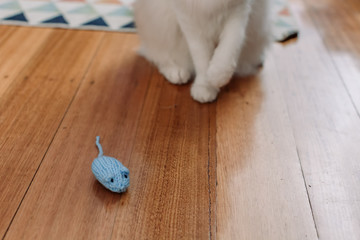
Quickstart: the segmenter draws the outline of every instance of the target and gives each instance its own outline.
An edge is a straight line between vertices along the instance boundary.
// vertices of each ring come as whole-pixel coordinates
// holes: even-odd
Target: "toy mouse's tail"
[[[98,135],[96,138],[96,146],[97,146],[99,150],[99,154],[98,157],[102,157],[103,156],[103,152],[102,147],[100,143],[100,138]]]

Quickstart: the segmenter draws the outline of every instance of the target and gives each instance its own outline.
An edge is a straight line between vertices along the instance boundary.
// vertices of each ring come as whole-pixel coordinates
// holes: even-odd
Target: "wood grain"
[[[328,0],[327,4],[322,3],[322,7],[318,6],[319,3],[312,1],[306,1],[306,8],[318,31],[324,43],[325,47],[348,91],[352,100],[356,107],[360,117],[360,72],[359,68],[360,64],[360,49],[359,45],[360,39],[360,19],[359,15],[360,7],[360,2],[352,0],[342,1],[338,1]]]
[[[25,66],[37,53],[43,47],[44,43],[48,38],[52,31],[51,29],[43,29],[21,28],[4,26],[0,26],[1,37],[0,38],[0,54],[1,58],[0,63],[0,101],[4,93],[10,87],[8,86],[16,81],[14,79],[18,76]]]
[[[57,30],[50,34],[48,29],[36,29],[33,34],[26,28],[21,28],[14,33],[15,39],[19,41],[19,37],[25,38],[24,33],[28,34],[30,40],[34,41],[36,32],[41,44],[35,43],[34,49],[41,45],[41,50],[32,58],[30,63],[26,64],[19,60],[19,53],[13,52],[16,58],[9,63],[5,64],[8,68],[16,65],[16,59],[20,65],[26,65],[25,69],[12,72],[9,68],[10,84],[1,97],[0,106],[0,184],[0,201],[2,205],[0,209],[0,236],[4,235],[36,172],[47,149],[51,142],[81,80],[103,35],[102,33],[76,32]],[[25,51],[25,58],[31,55]],[[25,41],[25,45],[31,44]]]
[[[317,239],[316,232],[296,150],[286,107],[279,85],[278,78],[272,59],[267,59],[266,67],[258,78],[235,79],[221,95],[217,107],[217,174],[218,178],[217,197],[217,235],[219,239],[307,239]]]
[[[210,234],[209,219],[209,186],[208,165],[214,162],[209,156],[209,145],[210,133],[214,132],[215,126],[210,127],[214,122],[209,120],[214,108],[206,105],[201,105],[190,99],[188,87],[180,87],[169,85],[157,72],[152,75],[153,69],[145,60],[137,58],[133,50],[138,42],[136,36],[108,34],[104,41],[91,69],[64,121],[21,207],[5,239],[32,238],[71,239],[75,238],[86,239],[127,239],[190,238],[208,238]],[[111,194],[96,182],[89,168],[96,153],[94,139],[97,134],[102,136],[102,143],[106,154],[120,159],[131,171],[131,186],[125,195]]]
[[[118,203],[122,196],[118,194],[113,194],[103,188],[94,178],[91,172],[91,162],[98,154],[95,145],[95,136],[100,135],[102,144],[106,155],[117,157],[126,165],[131,152],[137,121],[142,109],[142,104],[148,83],[145,77],[151,76],[151,70],[149,64],[136,58],[131,49],[133,38],[109,32],[104,39],[94,59],[89,71],[50,148],[19,210],[5,239],[33,238],[48,239],[109,239],[112,229]],[[143,71],[138,71],[139,67]]]
[[[288,107],[299,155],[303,168],[304,175],[310,198],[317,228],[320,239],[360,239],[360,212],[359,201],[360,196],[359,173],[360,167],[359,163],[360,149],[360,120],[352,101],[345,87],[340,74],[328,50],[324,45],[325,40],[319,33],[323,29],[317,29],[309,16],[309,11],[302,1],[292,0],[292,5],[301,29],[301,37],[296,44],[284,46],[276,45],[273,53],[277,69]],[[327,9],[331,1],[321,1],[323,9]],[[322,21],[329,21],[329,19],[322,19]]]
[[[205,237],[210,236],[209,217],[209,185],[208,166],[215,161],[209,159],[209,143],[210,123],[209,119],[214,108],[206,105],[201,105],[190,99],[188,87],[178,87],[170,85],[158,73],[152,74],[153,69],[146,61],[135,56],[136,37],[132,35],[112,35],[108,34],[81,89],[59,131],[5,239],[32,238],[71,239],[75,238],[94,239],[107,239],[111,237],[115,239],[143,239]],[[120,159],[131,170],[131,186],[125,195],[111,194],[96,182],[89,168],[96,153],[94,139],[97,134],[102,136],[105,153]]]
[[[121,200],[121,204],[117,211],[117,215],[113,230],[112,239],[208,239],[212,237],[215,231],[215,222],[211,220],[211,210],[214,211],[214,198],[215,180],[214,172],[209,170],[215,167],[215,148],[214,135],[215,123],[215,105],[202,105],[193,101],[190,97],[188,86],[181,87],[172,85],[165,81],[158,73],[152,77],[139,125],[129,166],[132,171],[133,183],[127,196]]]
[[[260,240],[297,239],[360,240],[360,161],[360,80],[359,16],[360,4],[357,0],[289,0],[301,31],[299,39],[285,44],[275,44],[269,53],[262,73],[255,78],[236,79],[221,92],[217,103],[202,105],[191,100],[188,86],[174,86],[165,81],[152,65],[135,54],[138,38],[132,34],[0,26],[0,237],[6,239],[228,239]],[[105,190],[93,177],[89,167],[97,153],[94,138],[100,134],[105,154],[119,159],[131,170],[131,184],[127,193],[120,195]]]
[[[10,26],[1,26],[0,24],[0,43],[2,43],[4,41],[15,31],[16,27]]]

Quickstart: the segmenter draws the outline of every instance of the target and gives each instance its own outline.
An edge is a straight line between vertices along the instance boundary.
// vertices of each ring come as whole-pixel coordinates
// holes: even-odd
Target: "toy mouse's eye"
[[[112,177],[110,180],[113,184],[114,180]]]
[[[128,176],[127,174],[126,174],[124,174],[124,178],[126,178],[127,180]]]

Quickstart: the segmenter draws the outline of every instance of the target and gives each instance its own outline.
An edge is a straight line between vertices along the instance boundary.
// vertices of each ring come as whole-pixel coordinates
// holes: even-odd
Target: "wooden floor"
[[[188,86],[175,86],[170,84],[147,62],[134,53],[139,41],[135,34],[0,26],[0,236],[4,239],[200,239],[291,240],[295,239],[360,240],[360,2],[356,0],[291,0],[291,6],[301,30],[300,39],[284,44],[274,44],[269,54],[263,71],[256,77],[245,79],[235,79],[222,92],[217,102],[210,104],[198,104],[191,99]],[[94,178],[91,172],[91,162],[98,155],[94,140],[97,135],[101,136],[105,154],[118,158],[130,169],[131,186],[125,194],[114,194],[104,189]]]

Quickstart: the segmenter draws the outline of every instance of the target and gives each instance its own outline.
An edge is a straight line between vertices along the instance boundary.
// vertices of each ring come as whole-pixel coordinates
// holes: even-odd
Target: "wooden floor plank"
[[[0,210],[0,236],[4,235],[45,153],[84,75],[102,37],[104,33],[57,30],[51,33],[45,42],[42,37],[48,34],[48,29],[34,29],[30,31],[24,28],[30,39],[34,41],[36,33],[42,43],[41,49],[31,60],[16,78],[12,79],[10,85],[1,97],[0,106],[0,194],[0,201],[2,206]],[[21,63],[20,56],[16,56],[17,61]],[[25,38],[24,33],[15,33]],[[13,59],[11,64],[15,66]],[[34,43],[35,49],[38,44]],[[16,34],[15,39],[19,41]]]
[[[0,54],[1,58],[0,67],[0,101],[4,93],[9,87],[9,85],[14,83],[16,78],[24,67],[36,54],[43,46],[44,42],[46,41],[53,30],[51,29],[43,29],[21,28],[5,26],[0,26],[1,37],[0,38]]]
[[[339,1],[330,0],[324,1],[319,7],[319,3],[307,0],[306,3],[307,9],[310,16],[313,20],[318,30],[331,59],[332,59],[338,72],[343,80],[360,116],[360,62],[360,20],[359,16],[360,6],[360,2],[355,0]]]
[[[244,79],[235,79],[220,96],[217,108],[217,174],[218,178],[217,197],[217,235],[219,239],[252,239],[256,240],[267,239],[271,240],[284,239],[317,239],[316,232],[298,158],[286,107],[281,92],[273,59],[269,58],[266,62],[266,67],[259,77]]]
[[[278,69],[279,77],[286,99],[298,149],[309,194],[314,216],[320,239],[360,239],[360,207],[359,203],[360,195],[359,175],[360,169],[359,159],[360,153],[360,120],[347,90],[344,85],[335,63],[331,58],[331,54],[324,46],[325,39],[318,33],[323,30],[316,28],[303,1],[292,0],[294,13],[298,20],[301,30],[301,36],[297,43],[285,46],[275,45],[274,58]],[[320,3],[326,4],[325,0]]]
[[[55,239],[135,239],[208,238],[210,234],[209,217],[209,177],[208,165],[214,163],[214,159],[209,159],[209,149],[213,152],[214,146],[208,146],[215,143],[209,135],[215,131],[214,121],[209,120],[215,109],[213,105],[201,105],[191,100],[188,87],[173,86],[164,80],[146,61],[136,56],[133,49],[137,44],[137,36],[108,34],[81,89],[61,127],[7,235],[6,239],[30,238]],[[122,195],[110,193],[96,182],[90,170],[90,165],[97,152],[94,143],[94,138],[97,134],[101,135],[105,154],[117,157],[130,169],[131,184],[128,192]]]
[[[136,35],[113,33],[107,33],[91,67],[89,72],[63,122],[56,137],[43,162],[34,181],[19,210],[5,239],[32,239],[36,238],[45,239],[109,239],[113,228],[116,211],[121,205],[122,199],[127,198],[127,194],[123,195],[111,193],[102,187],[95,179],[91,172],[91,163],[98,153],[95,144],[95,136],[100,135],[105,154],[120,159],[127,167],[128,165],[138,122],[150,77],[153,69],[146,61],[136,56],[134,49],[137,43]],[[130,178],[132,182],[137,182],[132,176],[132,168]],[[130,191],[134,186],[130,185]]]
[[[5,40],[15,31],[16,27],[12,26],[4,26],[0,25],[0,44]]]
[[[354,240],[360,239],[360,161],[360,93],[359,2],[355,0],[289,0],[300,28],[300,38],[287,44],[275,44],[269,54],[263,71],[258,77],[235,80],[221,92],[217,103],[202,105],[191,100],[188,86],[174,86],[165,81],[148,62],[136,56],[134,49],[138,44],[137,36],[130,34],[110,33],[0,26],[0,236],[6,239],[249,239],[299,239]],[[120,195],[105,190],[92,176],[89,166],[98,153],[94,143],[96,135],[100,135],[105,154],[118,158],[131,170],[131,184],[127,193]]]
[[[188,86],[173,86],[163,79],[159,74],[155,74],[151,80],[140,123],[129,165],[132,171],[133,184],[127,196],[121,200],[113,230],[112,239],[209,239],[215,233],[215,222],[210,220],[211,215],[210,210],[215,211],[210,201],[216,200],[209,188],[215,190],[214,172],[209,172],[209,168],[215,168],[215,143],[212,139],[215,127],[215,104],[203,105],[197,103],[191,99]]]

